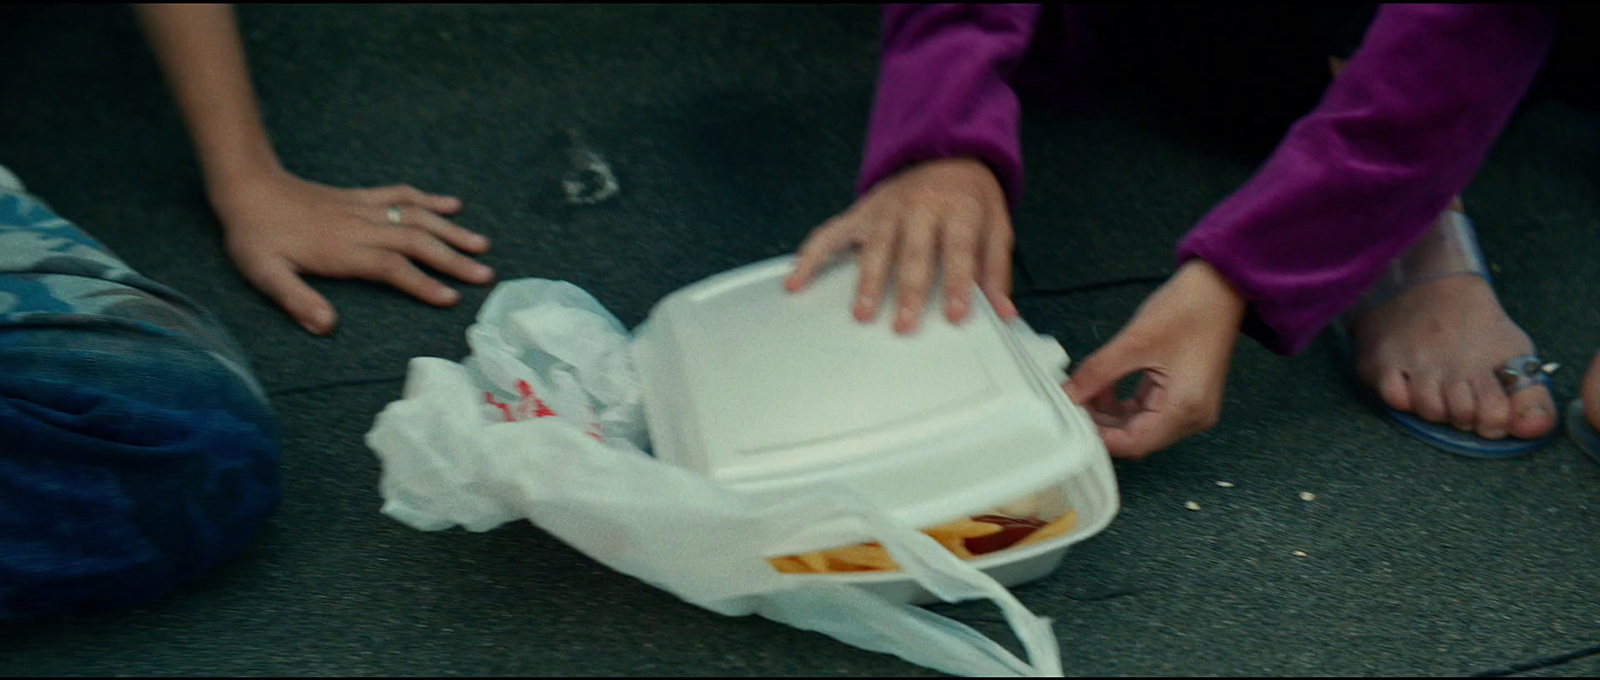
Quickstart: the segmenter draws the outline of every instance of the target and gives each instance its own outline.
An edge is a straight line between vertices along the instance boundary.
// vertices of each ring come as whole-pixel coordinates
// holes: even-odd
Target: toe
[[[1511,415],[1511,400],[1499,383],[1492,378],[1484,377],[1472,382],[1477,408],[1477,420],[1476,433],[1483,438],[1494,440],[1501,439],[1507,436]]]
[[[1456,429],[1466,432],[1474,431],[1477,419],[1476,401],[1471,383],[1460,380],[1447,382],[1443,387],[1443,392],[1446,408],[1448,412],[1448,420]]]
[[[1424,420],[1435,423],[1442,423],[1448,420],[1449,413],[1440,383],[1435,379],[1413,377],[1410,382],[1415,414]]]
[[[1581,383],[1580,396],[1584,405],[1584,412],[1586,420],[1592,427],[1600,429],[1600,351],[1597,351],[1591,359]]]
[[[1402,412],[1411,412],[1413,408],[1413,400],[1411,396],[1411,388],[1405,374],[1398,370],[1389,370],[1383,372],[1376,382],[1378,394],[1389,407]]]
[[[1534,439],[1546,435],[1555,427],[1556,421],[1553,400],[1548,389],[1542,386],[1533,386],[1519,390],[1510,397],[1512,418],[1507,431],[1513,436],[1524,439]]]

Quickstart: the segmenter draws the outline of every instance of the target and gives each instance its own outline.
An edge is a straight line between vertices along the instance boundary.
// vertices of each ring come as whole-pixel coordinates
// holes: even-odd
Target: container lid
[[[859,323],[850,314],[858,273],[853,259],[826,268],[806,291],[791,294],[782,287],[793,266],[789,255],[726,272],[674,292],[655,306],[633,344],[655,456],[703,473],[736,489],[779,492],[827,482],[842,482],[911,527],[927,527],[978,514],[1081,474],[1105,449],[1086,413],[1069,402],[1061,388],[1067,356],[1053,339],[1035,334],[1024,323],[1003,324],[980,293],[974,293],[971,315],[958,326],[943,319],[942,305],[929,305],[918,331],[908,336],[894,333],[889,313],[870,323]],[[798,536],[774,548],[774,556],[823,549],[866,538],[835,527]]]

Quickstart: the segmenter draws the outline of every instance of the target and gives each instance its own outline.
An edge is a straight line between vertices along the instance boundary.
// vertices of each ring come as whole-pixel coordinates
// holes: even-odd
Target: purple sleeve
[[[1178,262],[1199,256],[1215,267],[1251,304],[1244,331],[1275,353],[1296,354],[1376,280],[1388,263],[1418,238],[1454,196],[1467,186],[1539,70],[1555,32],[1555,10],[1539,5],[1429,5],[1389,4],[1380,8],[1361,46],[1312,112],[1295,123],[1269,159],[1245,185],[1209,212],[1179,243]]]
[[[1022,174],[1019,128],[1020,110],[1017,96],[1007,81],[1027,51],[1040,16],[1040,5],[991,5],[976,4],[890,5],[884,8],[880,69],[857,192],[861,195],[883,179],[912,164],[935,159],[971,155],[985,160],[995,172],[1013,206],[1021,194]]]

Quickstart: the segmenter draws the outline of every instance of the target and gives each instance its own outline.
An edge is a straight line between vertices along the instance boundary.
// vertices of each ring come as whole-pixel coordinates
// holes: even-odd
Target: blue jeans
[[[23,191],[0,187],[0,622],[144,603],[207,573],[248,548],[280,500],[276,424],[265,395],[250,372],[243,351],[213,316],[176,292],[138,275],[93,239]]]

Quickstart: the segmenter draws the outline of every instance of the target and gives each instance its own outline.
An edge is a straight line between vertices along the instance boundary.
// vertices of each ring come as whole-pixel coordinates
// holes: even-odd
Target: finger
[[[1169,446],[1178,439],[1177,432],[1169,422],[1163,422],[1159,413],[1145,411],[1135,415],[1119,427],[1100,427],[1101,436],[1110,455],[1117,458],[1137,460],[1145,458],[1153,453]]]
[[[1098,414],[1102,417],[1118,423],[1123,423],[1138,411],[1138,405],[1133,401],[1118,398],[1114,390],[1108,390],[1091,398],[1085,405],[1093,414]]]
[[[271,299],[292,318],[310,333],[317,335],[326,335],[335,328],[337,316],[331,304],[302,280],[287,260],[273,258],[245,264],[241,263],[240,270],[247,280]]]
[[[1080,363],[1071,375],[1067,385],[1068,396],[1076,404],[1082,405],[1089,401],[1102,395],[1114,396],[1115,385],[1124,377],[1143,368],[1134,361],[1126,348],[1123,338],[1120,334]]]
[[[467,230],[431,212],[414,209],[403,211],[404,223],[432,236],[458,250],[478,254],[487,250],[489,245],[488,239],[479,234]]]
[[[461,227],[431,211],[415,209],[406,210],[402,209],[403,223],[425,230],[456,249],[476,254],[480,254],[488,250],[490,243],[486,237]]]
[[[1094,402],[1091,402],[1091,407],[1086,409],[1090,416],[1092,421],[1099,427],[1120,427],[1126,420],[1118,417],[1111,413],[1106,412],[1095,406]]]
[[[1103,436],[1109,453],[1115,457],[1138,459],[1169,446],[1183,437],[1208,428],[1197,409],[1181,408],[1159,375],[1146,371],[1136,390],[1136,397],[1123,401],[1122,406],[1125,410],[1121,425],[1107,429],[1110,437]]]
[[[897,310],[894,327],[897,332],[909,333],[917,328],[933,277],[939,219],[931,214],[918,212],[913,214],[901,233],[897,266],[897,289],[896,296]]]
[[[1171,392],[1167,389],[1167,380],[1163,375],[1155,371],[1146,371],[1136,387],[1132,401],[1138,405],[1140,411],[1162,411],[1168,408],[1171,396]]]
[[[946,300],[946,319],[956,324],[965,318],[970,310],[972,293],[978,270],[978,247],[981,222],[975,217],[954,216],[951,222],[943,232],[940,253],[944,274],[944,293]]]
[[[852,224],[843,217],[835,217],[814,230],[802,243],[797,253],[794,270],[785,283],[786,288],[792,292],[798,291],[809,285],[818,270],[832,258],[835,254],[849,245],[853,232]]]
[[[862,246],[859,257],[859,277],[854,315],[859,321],[866,322],[876,317],[882,299],[889,271],[901,229],[897,225],[887,225],[880,223],[873,227]]]
[[[989,218],[996,221],[988,231],[983,246],[983,264],[979,285],[1000,318],[1006,322],[1018,317],[1019,313],[1010,298],[1012,259],[1014,244],[1014,236],[1009,217],[1002,209],[1002,214]]]
[[[411,205],[442,214],[452,214],[462,209],[462,201],[456,197],[423,192],[407,184],[398,184],[377,188],[353,190],[360,199],[369,204],[381,206],[396,205]]]
[[[380,232],[379,245],[393,251],[399,252],[438,271],[477,285],[487,283],[493,279],[492,269],[450,248],[430,234],[417,230],[389,230]]]
[[[459,293],[425,274],[413,265],[407,257],[396,252],[381,252],[370,258],[363,272],[364,277],[376,281],[385,281],[397,288],[423,301],[439,306],[447,306],[459,301]]]

